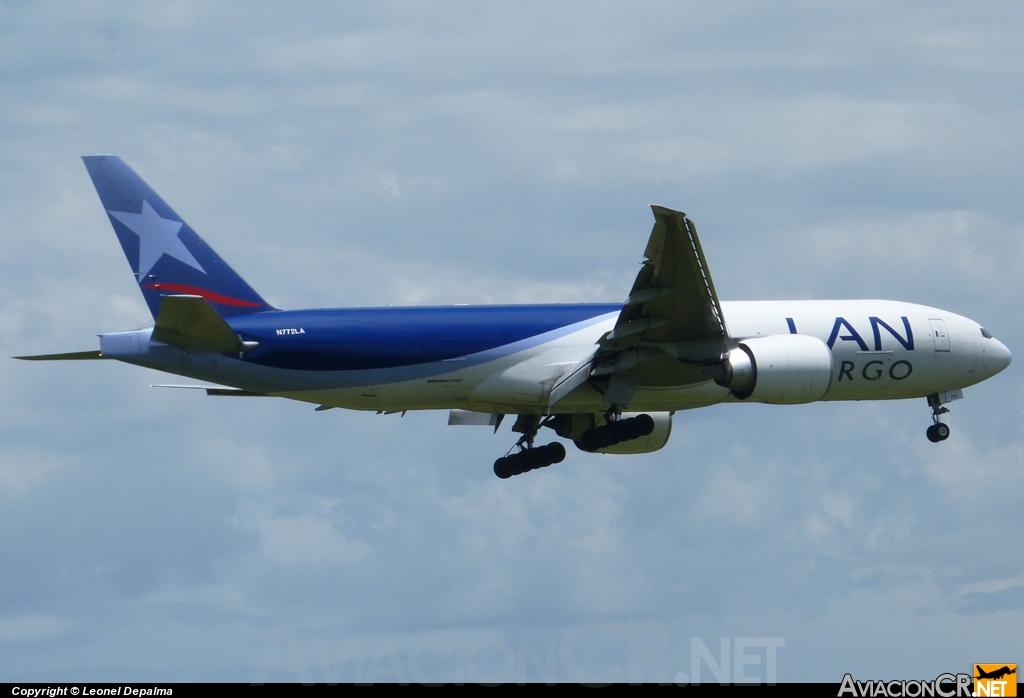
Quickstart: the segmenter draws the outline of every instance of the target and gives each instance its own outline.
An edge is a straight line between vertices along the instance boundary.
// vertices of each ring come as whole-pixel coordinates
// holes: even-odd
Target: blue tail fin
[[[274,310],[172,210],[120,157],[112,155],[83,156],[87,169],[154,318],[158,315],[163,296],[181,294],[203,296],[223,317]]]

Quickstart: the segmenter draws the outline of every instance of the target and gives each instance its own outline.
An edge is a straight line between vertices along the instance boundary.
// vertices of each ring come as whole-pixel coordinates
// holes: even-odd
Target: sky
[[[1019,3],[567,2],[377,2],[238,5],[212,2],[0,3],[0,345],[4,356],[96,349],[96,334],[143,327],[153,322],[79,157],[94,152],[120,154],[269,302],[280,307],[620,301],[628,292],[653,223],[649,203],[685,210],[695,222],[721,299],[889,298],[933,305],[977,320],[1020,356],[1024,255],[1024,8]],[[381,416],[268,399],[230,399],[148,387],[169,377],[116,362],[0,364],[0,681],[675,681],[744,677],[793,681],[920,678],[1024,659],[1024,525],[1019,500],[1024,484],[1024,397],[1019,359],[1002,374],[966,391],[949,416],[952,438],[936,446],[924,438],[931,418],[925,400],[776,406],[726,405],[675,414],[671,442],[652,455],[594,457],[572,449],[560,465],[501,482],[490,467],[515,441],[508,428],[448,427],[444,411]]]

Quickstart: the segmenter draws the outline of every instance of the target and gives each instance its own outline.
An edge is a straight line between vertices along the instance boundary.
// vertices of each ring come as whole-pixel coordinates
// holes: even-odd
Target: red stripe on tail
[[[232,306],[243,307],[261,307],[265,305],[264,303],[246,301],[226,296],[203,289],[182,284],[168,283],[157,283],[141,287],[145,290],[153,290],[166,291],[183,294],[200,296],[213,303]]]

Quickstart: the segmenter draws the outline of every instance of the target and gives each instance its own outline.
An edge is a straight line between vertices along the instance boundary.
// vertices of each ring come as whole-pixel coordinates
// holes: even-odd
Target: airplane
[[[998,669],[988,672],[981,669],[980,666],[976,665],[977,676],[974,677],[977,679],[990,679],[997,680],[1009,675],[1016,673],[1016,668],[1011,669],[1010,667],[1005,665]]]
[[[652,205],[655,221],[636,280],[623,303],[367,308],[280,310],[265,302],[120,156],[95,155],[82,158],[155,322],[150,328],[99,335],[99,351],[14,357],[27,360],[112,359],[222,386],[160,386],[197,388],[215,396],[276,396],[315,404],[317,410],[343,408],[388,414],[413,410],[450,410],[448,424],[499,426],[506,415],[515,415],[513,431],[522,436],[492,468],[503,479],[563,461],[567,452],[561,442],[534,445],[541,427],[591,453],[633,454],[659,451],[669,440],[674,412],[722,403],[801,404],[822,401],[926,398],[933,417],[925,435],[936,444],[948,438],[951,430],[940,418],[963,391],[1008,367],[1012,353],[977,322],[951,312],[905,302],[881,300],[719,301],[694,223],[682,212]]]

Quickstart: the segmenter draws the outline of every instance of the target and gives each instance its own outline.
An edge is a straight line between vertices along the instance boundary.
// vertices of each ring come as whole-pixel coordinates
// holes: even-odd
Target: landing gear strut
[[[494,472],[497,477],[504,479],[527,472],[531,470],[546,467],[564,460],[566,453],[564,446],[557,441],[544,446],[534,447],[534,440],[541,425],[540,417],[528,415],[520,415],[512,429],[523,434],[513,449],[519,449],[496,460],[494,464]]]
[[[946,440],[950,434],[950,430],[949,426],[940,421],[940,415],[949,413],[949,409],[942,406],[938,395],[928,396],[928,403],[932,410],[932,414],[933,424],[926,431],[927,438],[933,443],[937,443]]]

